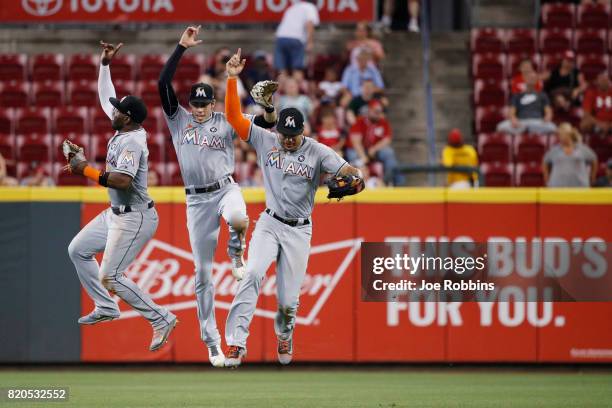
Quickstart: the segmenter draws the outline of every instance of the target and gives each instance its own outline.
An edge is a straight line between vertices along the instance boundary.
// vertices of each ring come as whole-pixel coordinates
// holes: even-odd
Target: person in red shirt
[[[322,113],[321,120],[321,124],[316,133],[315,140],[325,145],[330,147],[342,156],[342,149],[344,145],[344,140],[342,132],[337,123],[336,113],[332,110],[326,110]]]
[[[606,71],[602,71],[596,78],[594,86],[587,90],[583,102],[583,118],[580,127],[583,132],[589,132],[606,133],[612,131],[612,88],[610,85],[610,79]]]
[[[519,72],[515,75],[513,77],[511,81],[511,94],[518,94],[526,91],[527,87],[525,79],[526,75],[531,72],[536,72],[533,65],[532,61],[529,59],[523,59],[520,63],[518,68]],[[539,92],[543,89],[543,83],[541,79],[539,79],[535,86],[535,90]]]
[[[355,124],[351,127],[346,146],[346,157],[349,162],[353,163],[357,166],[365,165],[372,160],[382,161],[385,172],[385,178],[387,183],[392,181],[394,185],[402,185],[404,182],[404,175],[395,173],[394,170],[397,166],[397,162],[394,151],[391,146],[391,139],[392,133],[390,125],[385,117],[382,103],[377,100],[371,100],[368,104],[368,111],[367,116],[360,116]]]

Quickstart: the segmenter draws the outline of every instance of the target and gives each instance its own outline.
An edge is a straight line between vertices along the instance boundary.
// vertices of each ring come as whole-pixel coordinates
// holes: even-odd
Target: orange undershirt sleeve
[[[249,138],[249,132],[251,124],[251,121],[242,115],[240,99],[238,95],[237,84],[237,79],[229,77],[227,80],[225,107],[225,112],[228,121],[242,140],[247,141]]]

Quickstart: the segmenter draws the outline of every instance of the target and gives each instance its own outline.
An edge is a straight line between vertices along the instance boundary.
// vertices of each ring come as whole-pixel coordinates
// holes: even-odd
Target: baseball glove
[[[255,84],[251,90],[250,93],[254,101],[265,108],[273,108],[272,99],[273,94],[277,90],[279,86],[278,82],[267,80],[261,81]]]
[[[83,148],[73,143],[66,138],[62,143],[62,151],[68,163],[68,164],[64,169],[73,171],[79,163],[88,161],[85,156]]]
[[[344,196],[353,195],[358,193],[365,188],[365,184],[363,179],[357,176],[349,175],[343,176],[333,177],[326,181],[326,185],[328,186],[329,190],[327,197],[328,199],[337,198],[339,202]]]

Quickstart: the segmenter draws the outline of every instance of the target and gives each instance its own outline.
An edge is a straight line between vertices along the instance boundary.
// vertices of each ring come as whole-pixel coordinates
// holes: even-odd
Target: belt
[[[270,208],[266,208],[265,212],[274,218],[281,222],[285,224],[293,227],[297,226],[308,225],[310,224],[310,218],[287,219],[286,219],[277,215],[274,211],[269,209]]]
[[[185,188],[186,195],[208,193],[216,191],[228,184],[234,183],[232,176],[228,176],[216,182],[206,186],[200,187],[191,187]]]
[[[119,215],[123,213],[129,213],[135,211],[140,211],[153,208],[154,206],[154,201],[150,201],[150,202],[146,204],[130,206],[128,204],[127,206],[111,207],[112,211],[115,215]]]

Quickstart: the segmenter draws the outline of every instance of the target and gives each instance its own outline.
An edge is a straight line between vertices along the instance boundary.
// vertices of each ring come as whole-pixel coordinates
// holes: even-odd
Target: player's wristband
[[[264,107],[265,112],[269,113],[273,113],[275,110],[276,109],[272,106],[273,107]]]
[[[108,187],[108,181],[109,173],[105,171],[101,171],[98,180],[98,182],[101,186]]]

